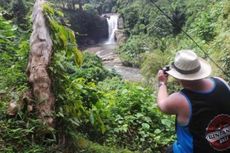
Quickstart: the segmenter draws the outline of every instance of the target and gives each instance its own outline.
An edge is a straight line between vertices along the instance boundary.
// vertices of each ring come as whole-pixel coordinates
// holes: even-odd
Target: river
[[[115,44],[97,44],[99,45],[92,46],[87,48],[87,51],[91,53],[96,54],[102,61],[105,67],[110,70],[114,69],[124,80],[135,82],[141,82],[143,79],[143,77],[140,72],[140,69],[136,68],[123,66],[121,61],[115,50],[116,50],[117,45]]]

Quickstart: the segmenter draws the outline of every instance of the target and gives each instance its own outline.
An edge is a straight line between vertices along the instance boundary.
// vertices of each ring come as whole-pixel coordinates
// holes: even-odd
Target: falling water
[[[115,40],[114,35],[115,37],[115,31],[117,30],[118,24],[118,15],[116,14],[111,14],[107,19],[108,25],[109,29],[108,27],[109,35],[108,40],[104,43],[107,44],[115,44]]]

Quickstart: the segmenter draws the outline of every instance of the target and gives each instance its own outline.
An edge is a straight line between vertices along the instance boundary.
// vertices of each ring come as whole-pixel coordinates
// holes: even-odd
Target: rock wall
[[[125,42],[127,39],[127,35],[124,29],[124,20],[121,15],[120,17],[119,15],[118,24],[118,29],[115,33],[115,38],[118,44],[119,45],[123,43],[125,43]]]
[[[92,14],[91,13],[77,10],[69,10],[65,9],[63,10],[66,16],[69,20],[71,29],[73,29],[76,33],[76,37],[78,45],[83,46],[93,45],[99,42],[107,39],[108,35],[108,24],[106,18],[98,15]]]

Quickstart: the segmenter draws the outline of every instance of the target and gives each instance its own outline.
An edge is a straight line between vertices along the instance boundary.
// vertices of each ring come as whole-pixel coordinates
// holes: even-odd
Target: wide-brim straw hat
[[[179,51],[178,51],[175,57],[174,62],[170,65],[170,69],[167,73],[175,78],[179,79],[180,80],[189,80],[187,81],[199,80],[208,77],[211,73],[212,70],[210,65],[203,59],[199,57],[195,54],[193,50],[181,50]]]

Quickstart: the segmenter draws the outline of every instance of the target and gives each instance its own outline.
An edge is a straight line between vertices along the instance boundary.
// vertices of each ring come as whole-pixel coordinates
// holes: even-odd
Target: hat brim
[[[201,67],[199,71],[195,73],[191,74],[183,74],[179,72],[172,66],[171,67],[169,71],[167,71],[167,73],[177,79],[182,80],[189,80],[187,81],[199,80],[207,77],[211,74],[212,70],[210,65],[204,60],[201,58],[199,58],[200,63]]]

